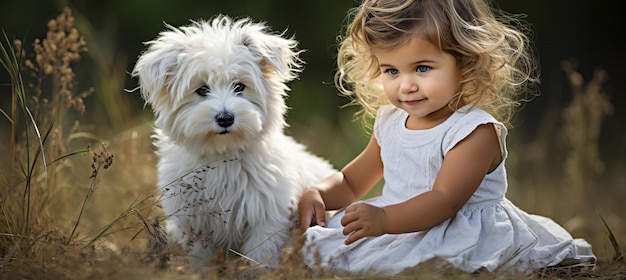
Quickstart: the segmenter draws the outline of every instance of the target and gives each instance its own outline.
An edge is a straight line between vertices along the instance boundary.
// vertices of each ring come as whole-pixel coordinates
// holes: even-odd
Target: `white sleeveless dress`
[[[528,214],[510,202],[505,196],[507,189],[506,173],[504,164],[507,154],[505,142],[507,131],[504,125],[483,110],[475,109],[468,111],[464,108],[453,114],[444,122],[428,130],[407,130],[404,124],[409,114],[391,105],[380,108],[374,127],[374,134],[381,149],[385,182],[381,195],[364,201],[372,205],[381,206],[398,203],[431,189],[446,153],[481,124],[491,123],[495,126],[501,145],[503,160],[499,166],[485,177],[477,190],[462,209],[453,217],[426,231],[402,234],[386,234],[378,237],[364,238],[350,245],[344,245],[345,238],[340,221],[343,210],[327,220],[327,227],[314,226],[306,230],[306,242],[303,253],[306,264],[314,269],[321,268],[339,275],[380,274],[396,274],[434,258],[446,260],[455,267],[464,271],[473,272],[481,269],[519,272],[528,274],[538,269],[558,264],[567,259],[574,259],[583,262],[595,263],[596,259],[589,243],[582,239],[575,239],[564,229],[549,218]]]

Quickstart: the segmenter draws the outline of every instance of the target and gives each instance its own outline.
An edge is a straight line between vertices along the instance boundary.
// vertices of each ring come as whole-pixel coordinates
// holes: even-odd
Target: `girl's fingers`
[[[317,225],[324,227],[326,227],[325,206],[318,204],[319,205],[315,205],[315,216]]]
[[[310,226],[312,219],[312,214],[305,211],[302,211],[300,217],[300,227],[305,230]]]
[[[343,234],[346,235],[350,234],[353,231],[350,228],[350,224],[349,224],[345,226],[344,227],[342,231]]]
[[[354,242],[355,242],[363,237],[360,233],[362,232],[360,230],[356,230],[358,231],[355,231],[347,237],[345,241],[344,242],[345,245],[349,245]]]
[[[349,213],[346,209],[346,211],[344,215],[341,220],[341,223],[344,227],[353,222],[356,220],[356,215],[352,214],[354,213]]]
[[[351,214],[347,214],[342,218],[341,222],[344,227],[343,230],[343,235],[347,235],[360,229],[360,225],[357,223],[357,219],[358,220],[356,216]]]

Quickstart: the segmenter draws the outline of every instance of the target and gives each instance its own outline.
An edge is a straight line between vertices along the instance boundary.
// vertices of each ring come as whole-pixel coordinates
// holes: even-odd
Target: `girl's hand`
[[[326,226],[325,219],[325,204],[323,200],[319,190],[315,188],[307,188],[303,193],[298,203],[299,216],[300,220],[300,227],[304,230],[311,226],[316,224],[320,226],[325,227]]]
[[[385,233],[384,230],[384,225],[386,218],[385,209],[365,203],[356,203],[346,207],[344,216],[341,220],[341,223],[344,227],[343,232],[344,236],[350,234],[344,243],[348,245],[364,237],[370,237],[379,236]]]

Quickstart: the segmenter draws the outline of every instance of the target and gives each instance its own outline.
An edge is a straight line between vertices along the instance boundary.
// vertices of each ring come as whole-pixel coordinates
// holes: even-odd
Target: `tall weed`
[[[77,132],[78,121],[70,119],[86,112],[83,99],[90,95],[91,90],[76,92],[73,67],[80,59],[82,52],[86,51],[86,44],[75,27],[70,9],[64,9],[60,15],[48,22],[48,31],[44,40],[36,39],[32,45],[32,57],[27,57],[27,52],[21,40],[10,41],[6,33],[0,48],[2,65],[11,78],[11,111],[0,110],[11,126],[11,137],[9,141],[9,156],[0,161],[0,166],[4,166],[1,176],[3,178],[0,193],[0,248],[4,264],[27,259],[37,252],[44,240],[49,239],[59,225],[55,223],[55,217],[51,214],[55,194],[59,191],[60,176],[70,171],[71,165],[68,160],[72,156],[89,153],[89,149],[68,150],[68,144]],[[80,215],[66,243],[68,246],[80,220]]]
[[[565,60],[562,64],[562,68],[570,84],[572,98],[570,104],[563,110],[563,122],[562,133],[567,152],[564,167],[568,181],[575,193],[575,204],[584,208],[584,201],[590,189],[594,189],[598,181],[598,177],[604,170],[604,163],[599,155],[599,143],[601,128],[604,120],[613,113],[614,108],[609,99],[608,95],[604,92],[603,87],[608,78],[608,74],[603,69],[597,69],[590,80],[586,84],[582,75],[577,71],[573,62]]]

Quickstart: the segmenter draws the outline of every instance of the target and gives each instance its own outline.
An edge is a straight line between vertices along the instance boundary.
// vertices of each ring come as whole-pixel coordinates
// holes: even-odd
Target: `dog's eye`
[[[206,85],[204,85],[195,90],[195,92],[200,96],[207,96],[210,92],[210,88]]]
[[[236,83],[233,88],[235,93],[239,94],[240,93],[244,91],[246,87],[243,83]]]

